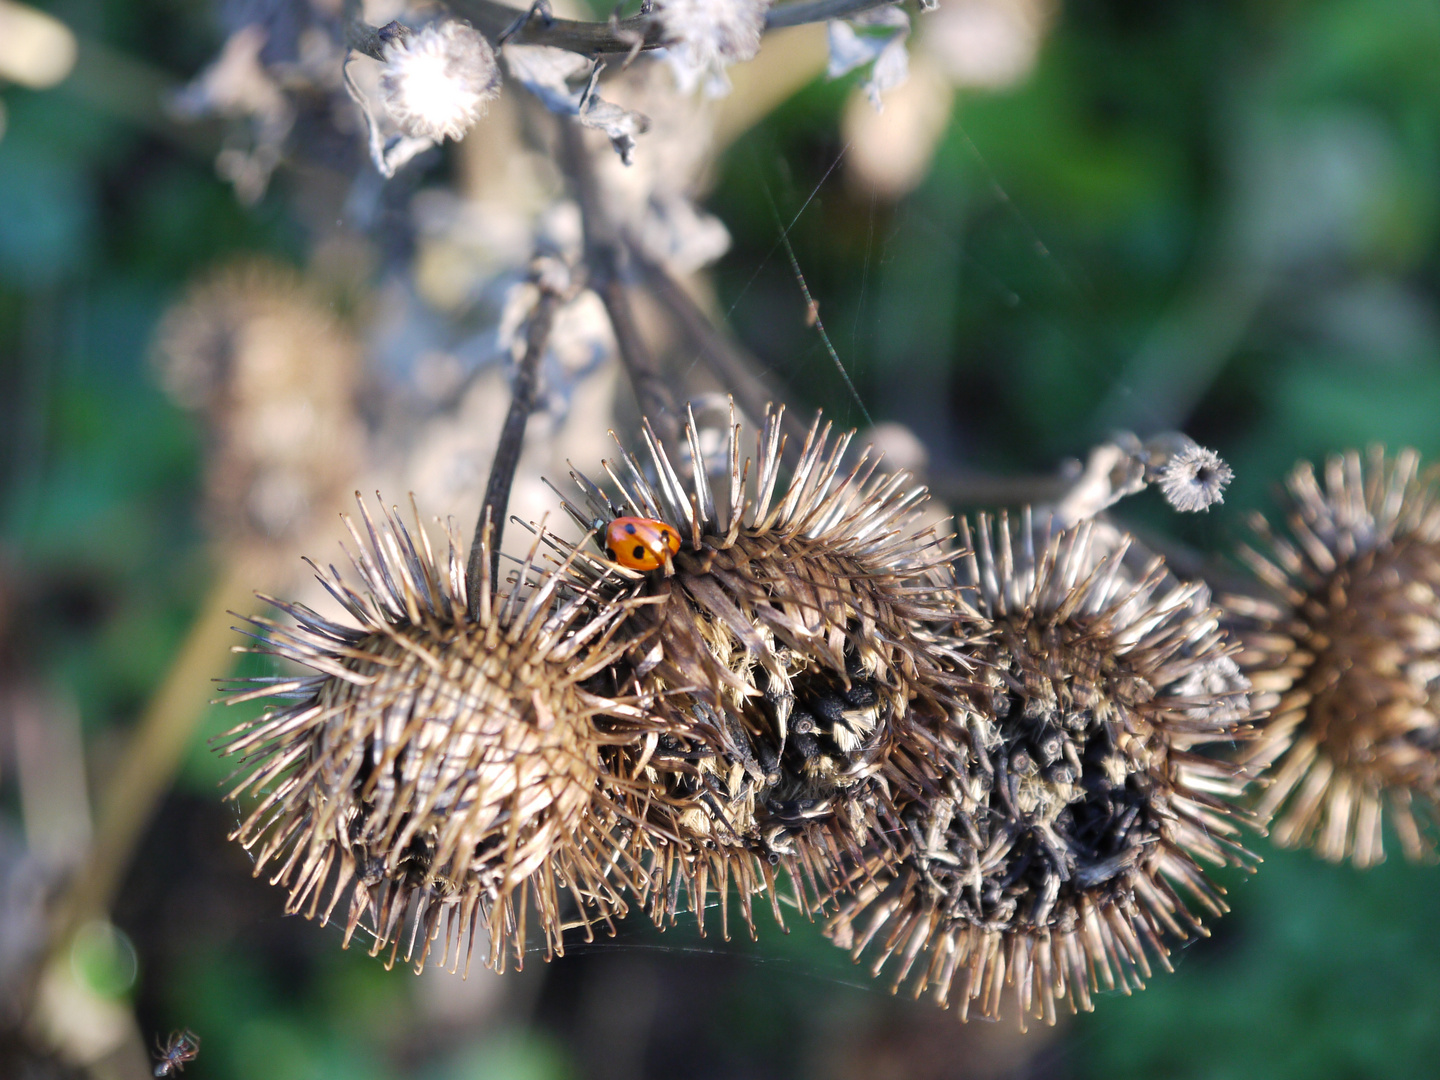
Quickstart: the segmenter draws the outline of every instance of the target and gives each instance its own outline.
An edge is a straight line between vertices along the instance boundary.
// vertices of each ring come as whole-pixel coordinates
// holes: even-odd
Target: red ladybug
[[[617,518],[605,526],[604,545],[611,559],[623,566],[634,570],[651,571],[661,567],[667,556],[672,556],[680,550],[681,540],[675,529],[663,522],[652,519],[626,516]]]

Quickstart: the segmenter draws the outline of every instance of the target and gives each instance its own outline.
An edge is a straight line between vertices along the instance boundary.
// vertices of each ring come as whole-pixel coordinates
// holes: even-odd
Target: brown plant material
[[[263,618],[260,649],[314,670],[315,675],[267,679],[228,700],[280,697],[291,702],[231,731],[223,749],[244,756],[245,778],[230,795],[251,804],[234,837],[255,854],[257,875],[267,869],[290,892],[286,910],[327,921],[347,892],[346,944],[365,919],[376,955],[389,944],[392,964],[405,938],[404,958],[422,968],[437,938],[443,963],[455,968],[479,935],[489,935],[488,966],[504,969],[507,947],[520,967],[527,939],[527,912],[534,907],[548,952],[561,953],[568,906],[584,929],[624,912],[625,905],[608,882],[604,861],[615,812],[598,786],[602,747],[629,718],[644,718],[626,703],[594,696],[583,684],[619,656],[609,641],[624,609],[568,592],[565,571],[539,572],[527,561],[509,593],[496,595],[487,550],[481,550],[477,614],[468,616],[464,563],[452,539],[446,561],[437,562],[422,529],[418,544],[392,512],[377,526],[361,503],[365,534],[350,526],[359,553],[352,556],[359,592],[333,568],[319,579],[357,625],[339,625],[298,604],[276,604],[297,623],[290,628]],[[607,734],[595,721],[601,712],[610,717]]]
[[[590,510],[567,504],[574,518],[591,529],[625,513],[663,520],[678,529],[683,545],[661,570],[642,575],[594,558],[592,573],[629,582],[631,613],[619,635],[628,645],[620,687],[658,702],[669,729],[635,761],[629,748],[617,748],[610,773],[647,779],[653,786],[629,812],[640,825],[630,837],[639,888],[657,923],[676,916],[683,888],[702,927],[708,889],[714,885],[725,909],[731,879],[737,884],[743,919],[753,934],[751,894],[768,890],[777,919],[776,866],[790,874],[796,904],[806,912],[833,893],[840,865],[897,828],[893,802],[900,791],[918,792],[926,786],[927,727],[961,680],[912,632],[923,623],[954,618],[954,594],[939,588],[950,555],[947,542],[922,511],[926,493],[903,473],[883,474],[867,451],[845,468],[850,433],[833,440],[816,419],[788,484],[781,481],[782,417],[777,411],[765,419],[754,469],[740,458],[740,428],[731,417],[716,469],[723,486],[713,491],[693,415],[687,428],[691,474],[685,481],[648,427],[646,463],[626,453],[618,464],[604,463],[618,500],[576,473]]]
[[[208,442],[205,485],[210,527],[229,545],[264,548],[279,545],[288,557],[293,543],[305,539],[320,516],[340,507],[359,457],[365,434],[354,407],[359,352],[350,334],[300,274],[279,264],[253,259],[223,268],[192,287],[183,301],[166,313],[156,336],[156,358],[166,390],[180,404],[203,414]]]
[[[1243,764],[1266,781],[1255,806],[1281,846],[1308,845],[1326,860],[1366,867],[1383,860],[1382,818],[1388,816],[1407,859],[1431,856],[1440,795],[1440,497],[1434,469],[1421,473],[1418,454],[1405,449],[1391,459],[1375,447],[1364,464],[1355,450],[1326,461],[1323,488],[1309,462],[1298,465],[1288,478],[1288,537],[1275,534],[1259,516],[1255,522],[1265,553],[1243,548],[1244,559],[1274,595],[1269,599],[1229,598],[1245,648],[1239,659],[1257,691],[1257,705],[1269,711],[1258,739],[1244,749]]]
[[[980,517],[977,553],[964,560],[956,585],[976,594],[977,621],[963,628],[980,686],[951,716],[942,733],[943,778],[936,789],[901,809],[909,842],[898,870],[887,871],[888,853],[863,866],[858,888],[828,929],[834,941],[859,956],[874,946],[873,973],[894,961],[896,987],[911,975],[917,997],[930,986],[941,1005],[955,1003],[963,1020],[973,1004],[986,1016],[998,1015],[1006,985],[1013,989],[1020,1012],[1054,1022],[1059,1004],[1088,1011],[1097,987],[1132,991],[1151,975],[1151,957],[1168,968],[1166,940],[1205,933],[1198,912],[1221,915],[1227,907],[1199,863],[1241,863],[1235,810],[1223,799],[1241,792],[1236,766],[1202,754],[1204,747],[1238,738],[1249,711],[1245,692],[1203,585],[1178,583],[1156,559],[1133,577],[1122,565],[1129,538],[1108,545],[1092,521],[1052,536],[1035,536],[1028,513],[1017,540],[1003,515],[993,537],[990,518]]]

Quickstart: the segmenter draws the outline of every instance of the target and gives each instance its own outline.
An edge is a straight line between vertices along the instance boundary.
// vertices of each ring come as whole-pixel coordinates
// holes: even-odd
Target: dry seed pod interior
[[[657,922],[676,916],[683,891],[700,919],[712,884],[724,901],[730,880],[736,881],[744,919],[753,931],[750,895],[768,888],[777,919],[776,866],[790,874],[798,906],[808,909],[834,892],[841,864],[898,827],[892,804],[898,792],[923,788],[929,738],[920,731],[944,713],[937,704],[961,684],[955,667],[916,630],[955,618],[956,595],[941,587],[952,552],[924,509],[925,493],[903,473],[882,474],[868,452],[846,466],[851,434],[835,438],[815,420],[787,483],[782,481],[781,415],[767,415],[754,464],[740,462],[740,428],[730,419],[718,492],[712,488],[693,415],[687,428],[689,477],[685,480],[651,432],[645,462],[626,453],[617,466],[604,464],[616,498],[577,473],[589,509],[566,504],[577,521],[599,532],[621,515],[653,519],[677,530],[681,543],[662,572],[630,574],[594,560],[590,570],[635,605],[616,638],[630,645],[615,688],[661,702],[669,730],[640,762],[614,760],[609,773],[644,776],[655,786],[631,812],[640,825],[631,838],[635,863],[647,865],[640,888]]]
[[[346,943],[361,925],[374,936],[373,955],[389,945],[392,963],[404,939],[404,958],[422,967],[436,939],[450,967],[489,935],[488,966],[503,968],[507,950],[522,963],[528,910],[534,907],[548,951],[562,952],[566,914],[586,926],[625,910],[602,865],[614,816],[597,783],[602,745],[624,721],[614,718],[607,734],[594,721],[597,714],[638,717],[626,703],[594,696],[581,685],[617,656],[608,640],[624,610],[563,591],[566,570],[537,571],[527,562],[509,594],[498,594],[486,575],[474,615],[468,614],[464,567],[452,537],[446,562],[436,562],[422,528],[417,541],[391,512],[377,526],[362,502],[363,535],[351,524],[358,589],[332,568],[320,580],[356,623],[341,626],[300,605],[277,603],[296,625],[261,620],[263,651],[312,669],[314,675],[265,681],[229,699],[280,698],[289,703],[229,732],[224,752],[243,756],[244,779],[230,796],[247,804],[247,815],[234,835],[289,892],[287,909],[328,920],[347,892]],[[488,571],[488,546],[479,563]]]
[[[1364,463],[1354,450],[1326,461],[1323,488],[1311,464],[1301,463],[1288,478],[1288,537],[1276,533],[1257,517],[1263,552],[1244,548],[1245,559],[1275,598],[1229,597],[1245,647],[1241,660],[1269,714],[1256,741],[1245,749],[1244,764],[1267,781],[1258,793],[1257,813],[1274,823],[1272,835],[1283,846],[1309,845],[1323,858],[1367,867],[1383,859],[1382,818],[1387,816],[1408,859],[1430,856],[1440,797],[1440,498],[1434,469],[1421,474],[1418,454],[1406,449],[1390,459],[1377,447]]]
[[[888,856],[874,859],[828,933],[857,957],[872,948],[874,972],[892,963],[897,986],[912,975],[916,995],[931,987],[940,1003],[997,1016],[1006,986],[1012,987],[1020,1012],[1054,1021],[1059,1003],[1088,1011],[1095,988],[1137,989],[1151,973],[1150,957],[1168,966],[1165,939],[1204,933],[1196,910],[1219,916],[1227,907],[1199,863],[1242,863],[1235,812],[1225,800],[1241,792],[1236,767],[1202,752],[1241,736],[1248,713],[1246,690],[1203,586],[1179,583],[1155,560],[1136,577],[1122,566],[1128,538],[1103,551],[1093,521],[1050,537],[1036,536],[1027,515],[1017,544],[1003,515],[993,537],[989,518],[979,518],[978,552],[962,562],[956,585],[975,594],[981,625],[965,627],[981,688],[949,718],[945,775],[939,793],[917,799],[902,810],[910,841],[899,870],[887,872]]]

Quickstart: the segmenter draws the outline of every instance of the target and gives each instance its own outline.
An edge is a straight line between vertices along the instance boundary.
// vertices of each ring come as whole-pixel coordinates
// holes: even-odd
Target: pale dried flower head
[[[664,40],[682,92],[690,93],[702,82],[709,96],[719,96],[729,91],[729,84],[724,71],[726,65],[751,59],[758,53],[770,0],[661,0],[655,12],[664,30]]]
[[[1157,481],[1164,499],[1179,512],[1198,512],[1223,501],[1223,491],[1233,478],[1233,470],[1213,451],[1194,444],[1171,456],[1160,469]]]
[[[494,52],[486,38],[467,24],[453,20],[432,24],[398,38],[385,47],[385,66],[381,76],[382,95],[388,113],[405,134],[439,143],[445,138],[460,140],[481,115],[486,104],[498,95],[501,80]]]
[[[1199,446],[1191,437],[1176,431],[1161,432],[1143,441],[1132,432],[1120,432],[1092,449],[1083,471],[1053,508],[1056,519],[1066,527],[1097,515],[1121,499],[1145,489],[1147,485],[1156,484],[1169,505],[1180,512],[1197,512],[1223,500],[1223,492],[1233,477],[1233,471],[1215,452]]]

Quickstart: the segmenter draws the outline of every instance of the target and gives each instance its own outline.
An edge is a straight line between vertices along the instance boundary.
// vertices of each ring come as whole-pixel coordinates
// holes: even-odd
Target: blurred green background
[[[1238,475],[1222,507],[1179,523],[1144,495],[1121,513],[1220,560],[1294,460],[1376,441],[1440,454],[1440,10],[1432,0],[1064,2],[1029,78],[1003,91],[960,90],[919,187],[893,200],[852,179],[842,117],[855,80],[813,83],[729,147],[709,204],[735,237],[715,275],[721,310],[791,399],[860,423],[861,415],[804,315],[775,224],[800,214],[790,237],[835,346],[871,415],[908,424],[927,446],[933,479],[1047,472],[1115,429],[1182,428],[1229,460]],[[251,878],[214,785],[224,774],[202,743],[235,718],[210,715],[129,874],[113,917],[138,952],[138,978],[114,992],[133,1003],[146,1036],[186,1024],[205,1038],[196,1080],[860,1077],[1292,1078],[1432,1077],[1440,1068],[1440,871],[1391,860],[1364,875],[1258,842],[1260,873],[1226,878],[1235,910],[1135,999],[1101,995],[1094,1014],[1021,1038],[1009,1023],[959,1025],[927,1004],[892,999],[798,918],[785,937],[763,918],[758,945],[652,930],[637,917],[609,940],[512,976],[415,976],[339,947],[339,933],[281,915],[281,892]],[[142,89],[190,79],[222,40],[213,12],[194,3],[77,0],[47,5],[83,42],[77,73],[51,91],[4,88],[0,164],[0,571],[10,603],[10,661],[75,704],[92,764],[108,761],[171,660],[212,574],[198,507],[202,434],[158,389],[146,362],[155,321],[197,271],[244,250],[299,261],[307,241],[281,173],[260,203],[243,208],[214,172],[207,142],[144,107]],[[13,757],[0,774],[0,808],[17,819]]]

